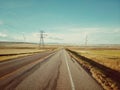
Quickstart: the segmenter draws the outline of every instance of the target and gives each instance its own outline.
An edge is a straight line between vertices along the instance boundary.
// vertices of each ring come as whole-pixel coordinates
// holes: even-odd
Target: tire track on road
[[[47,58],[53,57],[52,56],[56,53],[53,53],[43,58],[41,62],[41,59],[36,61],[33,63],[33,62],[28,64],[28,65],[22,67],[13,72],[8,74],[3,77],[0,78],[0,83],[1,81],[0,86],[0,90],[9,90],[14,88],[24,79],[29,75],[35,71],[35,70],[39,68],[41,64],[43,64],[47,61],[49,60]]]
[[[56,77],[54,77],[54,75],[51,77],[51,79],[48,81],[47,85],[42,90],[48,90],[49,87],[51,88],[51,90],[56,90],[56,87],[57,87],[57,81],[58,81],[60,75],[60,67],[62,63],[61,59],[57,69],[57,74]],[[52,87],[50,87],[50,84],[52,81],[54,79],[54,81]],[[55,79],[54,78],[55,78]]]

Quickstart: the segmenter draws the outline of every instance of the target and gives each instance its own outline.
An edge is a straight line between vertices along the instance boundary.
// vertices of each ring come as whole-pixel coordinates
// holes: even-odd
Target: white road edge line
[[[75,86],[74,85],[71,73],[68,63],[66,55],[65,54],[65,59],[68,71],[71,84],[72,90],[75,90]]]

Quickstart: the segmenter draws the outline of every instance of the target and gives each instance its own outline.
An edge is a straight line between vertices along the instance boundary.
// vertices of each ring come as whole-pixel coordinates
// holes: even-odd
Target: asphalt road
[[[61,50],[54,52],[50,52],[37,54],[30,56],[17,59],[8,61],[6,62],[1,62],[0,65],[0,90],[103,90],[101,86],[82,68],[75,60],[71,58],[67,52],[63,49],[59,49]]]

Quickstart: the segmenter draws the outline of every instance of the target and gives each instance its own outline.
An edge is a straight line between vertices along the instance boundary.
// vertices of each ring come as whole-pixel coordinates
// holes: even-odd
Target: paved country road
[[[72,59],[66,51],[65,49],[61,49],[54,52],[50,52],[35,54],[34,55],[16,59],[0,63],[0,90],[103,90],[103,89],[88,73],[73,59]]]

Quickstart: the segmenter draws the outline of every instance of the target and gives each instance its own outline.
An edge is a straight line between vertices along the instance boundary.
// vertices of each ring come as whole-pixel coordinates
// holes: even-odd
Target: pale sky
[[[45,42],[48,43],[61,43],[84,44],[85,42],[85,37],[87,34],[88,38],[88,43],[91,44],[120,44],[120,0],[0,0],[0,41],[16,41],[20,42],[24,41],[23,36],[24,33],[27,42],[39,42],[39,31],[42,30],[47,34],[45,37]]]

